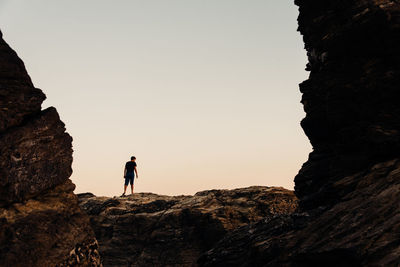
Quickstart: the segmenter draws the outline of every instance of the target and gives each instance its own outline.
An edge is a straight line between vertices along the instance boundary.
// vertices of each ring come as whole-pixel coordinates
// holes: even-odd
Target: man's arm
[[[138,178],[138,174],[136,166],[135,165],[134,169],[136,173],[136,178]]]
[[[127,170],[125,165],[124,172],[124,178],[125,178]]]

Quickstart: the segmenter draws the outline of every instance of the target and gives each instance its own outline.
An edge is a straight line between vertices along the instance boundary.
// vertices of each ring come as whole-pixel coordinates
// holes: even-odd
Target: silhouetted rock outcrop
[[[337,203],[343,194],[349,191],[336,187],[335,183],[347,175],[364,170],[379,162],[398,157],[400,153],[400,94],[398,89],[400,84],[400,53],[398,47],[400,40],[400,4],[396,1],[381,0],[377,1],[356,0],[342,1],[334,0],[322,1],[297,0],[296,3],[299,7],[299,29],[303,36],[309,60],[307,69],[311,71],[309,79],[300,85],[300,89],[303,94],[302,101],[306,115],[301,124],[313,147],[313,151],[295,179],[297,195],[300,199],[300,205],[306,210],[322,206],[328,206]]]
[[[295,178],[295,192],[299,199],[299,212],[288,216],[280,216],[241,228],[228,235],[200,258],[199,263],[203,266],[398,266],[400,262],[400,207],[398,203],[400,196],[400,7],[399,1],[335,0],[320,1],[306,0],[296,0],[300,13],[298,21],[300,31],[303,35],[309,61],[307,68],[311,72],[309,79],[300,85],[306,116],[301,124],[313,147],[313,151]]]
[[[297,199],[293,192],[282,188],[253,187],[233,190],[213,190],[200,192],[192,196],[165,196],[148,193],[140,193],[124,198],[97,197],[90,194],[79,194],[80,206],[91,216],[91,223],[99,243],[104,266],[194,266],[199,256],[210,248],[229,232],[236,228],[264,218],[271,218],[279,214],[291,214],[297,207]]]
[[[56,109],[52,107],[42,111],[41,106],[45,96],[40,89],[34,88],[22,62],[17,55],[4,41],[0,31],[0,192],[0,266],[100,266],[99,254],[97,250],[97,242],[91,229],[87,215],[80,210],[77,197],[73,194],[74,184],[68,179],[72,172],[71,166],[72,160],[72,139],[65,131],[64,125],[60,120]]]

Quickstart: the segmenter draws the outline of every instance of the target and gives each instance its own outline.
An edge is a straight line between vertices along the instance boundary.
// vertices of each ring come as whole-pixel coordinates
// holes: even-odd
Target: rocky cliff
[[[167,197],[150,194],[137,194],[126,199],[96,197],[90,194],[80,195],[80,204],[90,216],[90,221],[99,240],[105,266],[145,266],[192,265],[197,263],[201,266],[398,266],[400,262],[400,205],[400,100],[400,2],[393,0],[294,0],[299,7],[299,30],[303,36],[308,58],[309,79],[301,84],[302,101],[306,115],[301,124],[313,147],[312,153],[295,178],[295,193],[299,199],[299,208],[295,213],[296,200],[293,194],[283,189],[258,187],[229,191],[205,191],[192,196]],[[35,89],[22,63],[11,49],[0,39],[0,158],[0,266],[33,266],[94,265],[99,264],[96,241],[85,216],[77,206],[77,200],[72,192],[74,187],[68,178],[71,173],[71,140],[53,108],[42,111],[40,106],[45,97],[39,89]]]
[[[291,214],[297,207],[297,199],[293,192],[282,188],[251,187],[234,190],[215,190],[199,192],[193,196],[164,196],[148,193],[140,193],[124,198],[97,197],[89,193],[79,195],[80,205],[90,216],[92,225],[99,243],[104,266],[195,266],[199,256],[209,249],[229,232],[241,226],[264,219],[269,219],[281,214]]]
[[[0,31],[0,266],[70,266],[74,265],[89,266],[97,266],[101,264],[97,248],[97,243],[87,217],[79,208],[77,197],[72,193],[75,187],[68,178],[72,172],[71,166],[72,160],[72,138],[65,132],[65,128],[55,108],[41,109],[41,104],[46,97],[41,90],[34,87],[22,61],[18,57],[16,53],[4,42]]]
[[[391,266],[400,265],[400,207],[398,203],[400,196],[400,27],[400,1],[376,0],[330,0],[324,1],[296,0],[300,13],[298,20],[299,30],[303,36],[309,62],[306,69],[310,71],[310,78],[299,86],[303,94],[302,101],[306,115],[301,124],[313,147],[313,151],[295,178],[295,192],[299,199],[299,212],[286,216],[276,216],[272,219],[243,227],[228,235],[211,250],[202,256],[199,262],[202,266]]]
[[[400,54],[398,47],[400,39],[400,6],[398,1],[370,1],[362,0],[338,1],[331,0],[322,2],[298,0],[300,14],[298,19],[300,31],[303,35],[309,61],[307,69],[311,71],[309,79],[300,85],[300,90],[303,94],[302,101],[306,115],[301,124],[315,149],[296,177],[296,194],[300,197],[302,209],[308,209],[335,204],[346,190],[336,188],[335,183],[347,175],[364,170],[379,162],[398,157],[400,153],[400,95],[398,89],[400,82],[399,70]]]

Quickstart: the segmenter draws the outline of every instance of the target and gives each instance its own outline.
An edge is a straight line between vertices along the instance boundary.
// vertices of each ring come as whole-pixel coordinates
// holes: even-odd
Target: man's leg
[[[123,196],[125,196],[127,187],[127,185],[125,182],[124,187],[124,191],[122,195],[121,194],[121,198]]]
[[[125,196],[128,184],[127,182],[130,182],[126,179],[128,178],[125,178],[124,187],[124,194],[123,192],[122,196]]]
[[[133,195],[134,181],[134,177],[131,177],[130,179],[131,191],[132,196]]]

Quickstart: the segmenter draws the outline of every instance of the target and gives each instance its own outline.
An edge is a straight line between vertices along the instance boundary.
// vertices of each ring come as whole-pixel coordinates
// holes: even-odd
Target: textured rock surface
[[[91,216],[91,223],[99,243],[104,266],[193,266],[201,254],[210,248],[228,232],[236,228],[264,218],[270,218],[278,214],[287,214],[293,212],[297,207],[297,200],[293,192],[282,188],[252,187],[234,190],[214,190],[200,192],[193,196],[163,196],[147,193],[141,193],[125,198],[118,198],[96,197],[90,194],[79,194],[80,205]]]
[[[309,60],[307,69],[311,71],[309,79],[300,85],[306,117],[301,124],[313,146],[313,151],[295,179],[295,192],[299,199],[299,212],[288,216],[279,216],[240,228],[228,235],[200,258],[199,263],[203,266],[397,266],[400,262],[400,206],[398,202],[400,195],[400,72],[400,1],[370,0],[329,0],[325,1],[295,0],[300,9],[299,29],[303,36]]]
[[[279,216],[238,229],[218,243],[214,248],[201,257],[200,262],[202,266],[220,266],[226,264],[236,266],[368,266],[397,266],[400,261],[400,245],[399,241],[400,225],[400,208],[398,201],[400,194],[400,160],[396,159],[377,164],[366,170],[343,178],[334,185],[343,188],[353,188],[352,192],[345,194],[341,201],[330,209],[317,215],[306,213],[295,213],[288,216]]]
[[[295,214],[287,214],[271,216],[261,220],[255,223],[251,223],[235,230],[228,234],[210,250],[200,257],[198,261],[200,266],[277,266],[282,265],[282,262],[278,260],[280,252],[286,244],[282,242],[281,236],[291,231],[302,228],[307,220],[307,216],[294,213]]]
[[[100,260],[97,248],[97,242],[90,226],[88,217],[79,209],[77,197],[72,193],[75,187],[68,178],[71,174],[72,152],[72,138],[67,134],[55,108],[49,108],[42,111],[41,104],[45,97],[41,90],[34,88],[22,62],[17,55],[4,41],[0,31],[0,179],[0,266],[47,266],[100,265]]]
[[[2,38],[2,34],[0,31],[0,83],[0,134],[4,132],[7,129],[18,125],[28,117],[41,111],[41,104],[45,98],[45,96],[41,90],[34,88],[30,78],[25,69],[23,62],[19,59],[17,55],[5,42]]]
[[[400,41],[400,5],[398,1],[376,0],[354,0],[344,1],[334,0],[322,1],[296,0],[300,12],[299,19],[299,29],[303,36],[309,60],[308,68],[311,72],[309,79],[300,85],[300,89],[303,94],[302,101],[306,115],[301,124],[312,144],[314,150],[296,177],[296,194],[300,199],[300,204],[304,210],[337,203],[344,191],[333,187],[334,183],[345,176],[367,168],[376,163],[399,156],[400,146],[400,94],[398,89],[400,84],[400,52],[398,48]]]

